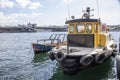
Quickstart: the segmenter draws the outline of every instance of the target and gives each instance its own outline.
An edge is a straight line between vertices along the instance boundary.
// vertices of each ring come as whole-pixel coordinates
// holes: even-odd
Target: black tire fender
[[[57,61],[62,62],[65,60],[66,56],[63,52],[60,52],[56,53],[55,57]]]
[[[95,62],[98,64],[99,64],[103,63],[106,58],[105,54],[103,53],[100,53],[96,54],[95,58]]]
[[[92,63],[94,59],[93,56],[89,55],[84,55],[86,56],[82,56],[80,59],[80,63],[84,66],[88,66]]]
[[[104,52],[105,56],[105,58],[108,58],[110,56],[110,52]]]
[[[73,68],[77,66],[76,60],[74,59],[65,59],[61,64],[61,66],[66,68],[69,69]]]
[[[52,51],[50,51],[49,50],[48,55],[52,61],[55,60],[55,59],[54,55]]]
[[[103,51],[107,51],[108,50],[106,46],[104,48],[103,46]]]
[[[69,75],[73,75],[77,73],[77,68],[75,67],[71,69],[61,68],[63,69],[63,73]]]

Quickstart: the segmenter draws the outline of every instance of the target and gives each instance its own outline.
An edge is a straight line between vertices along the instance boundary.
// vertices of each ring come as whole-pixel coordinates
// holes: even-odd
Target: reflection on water
[[[61,68],[59,67],[58,67],[56,72],[50,80],[106,80],[110,79],[115,80],[116,76],[116,75],[113,69],[112,68],[114,64],[114,59],[112,62],[112,59],[108,59],[104,64],[100,65],[99,65],[95,67],[80,71],[77,75],[71,75],[73,76],[66,75],[63,73]]]
[[[34,57],[33,62],[35,63],[44,61],[49,59],[49,58],[47,54],[48,53],[38,53],[40,54],[35,54]]]

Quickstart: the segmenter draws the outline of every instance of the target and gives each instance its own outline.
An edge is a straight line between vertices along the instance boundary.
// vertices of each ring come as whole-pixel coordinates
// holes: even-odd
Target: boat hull
[[[56,59],[60,65],[64,73],[68,75],[74,75],[81,71],[82,70],[83,70],[97,66],[103,64],[106,60],[110,58],[111,57],[106,58],[103,62],[99,64],[97,63],[93,60],[91,64],[90,62],[90,65],[82,65],[80,62],[81,57],[76,58],[78,57],[74,58],[70,57],[72,58],[67,57],[69,58],[66,57],[64,60],[63,62],[62,60],[62,62]]]
[[[32,43],[33,50],[35,54],[37,53],[46,52],[51,50],[56,46],[49,46],[42,44]]]

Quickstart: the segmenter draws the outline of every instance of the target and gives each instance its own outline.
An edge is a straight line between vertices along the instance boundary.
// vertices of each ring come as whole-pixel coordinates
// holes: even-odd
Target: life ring
[[[106,57],[104,53],[98,53],[95,57],[95,61],[98,65],[99,64],[103,63],[106,58]]]
[[[92,63],[94,58],[92,58],[94,57],[90,55],[86,55],[81,58],[80,59],[80,63],[84,66],[88,66]]]
[[[49,50],[48,55],[52,61],[55,60],[55,59],[54,55],[52,51],[50,51]]]
[[[65,53],[64,55],[63,52],[58,52],[58,54],[57,52],[55,56],[56,60],[58,60],[60,62],[64,61],[66,57]]]

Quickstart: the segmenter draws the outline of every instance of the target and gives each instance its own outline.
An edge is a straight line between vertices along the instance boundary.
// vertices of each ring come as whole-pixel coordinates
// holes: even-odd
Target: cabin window
[[[86,24],[86,33],[92,33],[92,24]]]
[[[71,24],[69,27],[69,32],[72,33],[74,32],[74,24]]]
[[[84,25],[85,24],[78,24],[77,27],[77,32],[80,33],[84,33],[85,28]]]

